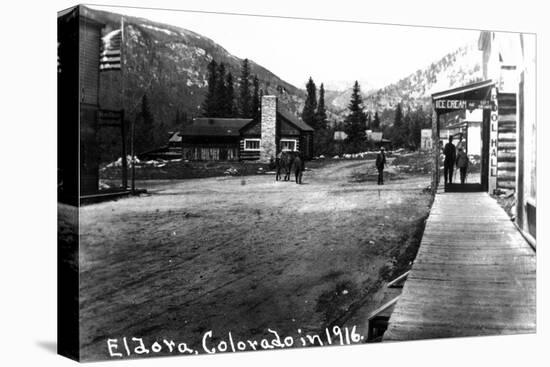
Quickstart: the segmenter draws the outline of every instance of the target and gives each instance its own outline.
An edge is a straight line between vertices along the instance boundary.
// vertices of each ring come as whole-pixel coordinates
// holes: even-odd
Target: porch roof
[[[491,88],[495,85],[494,81],[489,79],[484,81],[479,82],[456,88],[451,89],[439,92],[432,94],[432,100],[446,99],[469,100],[489,100]]]

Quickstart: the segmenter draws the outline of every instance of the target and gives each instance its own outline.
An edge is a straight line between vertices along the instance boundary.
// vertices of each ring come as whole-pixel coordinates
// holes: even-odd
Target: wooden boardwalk
[[[383,340],[389,341],[452,337],[531,333],[536,332],[536,253],[519,233],[502,208],[486,193],[437,193],[418,253],[401,295],[390,318]]]

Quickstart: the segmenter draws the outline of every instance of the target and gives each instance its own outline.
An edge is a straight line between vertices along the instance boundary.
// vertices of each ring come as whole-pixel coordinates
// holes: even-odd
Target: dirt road
[[[358,175],[373,171],[373,161],[341,161],[304,174],[302,186],[291,182],[275,182],[273,175],[211,178],[176,181],[143,181],[136,186],[148,189],[149,195],[82,207],[80,216],[81,240],[80,252],[81,338],[84,359],[108,359],[107,338],[142,337],[150,342],[164,338],[185,342],[197,349],[205,332],[213,330],[212,342],[225,337],[230,330],[236,337],[248,339],[266,335],[267,328],[295,336],[299,329],[303,332],[317,332],[344,316],[353,304],[364,303],[351,319],[357,321],[358,332],[367,337],[363,315],[377,306],[374,294],[380,283],[381,274],[387,274],[429,210],[430,196],[422,190],[429,184],[429,176],[415,176],[378,186],[375,180],[354,180]]]

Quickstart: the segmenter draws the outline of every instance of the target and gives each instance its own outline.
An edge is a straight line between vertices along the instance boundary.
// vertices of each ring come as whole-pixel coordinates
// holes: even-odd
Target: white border
[[[2,57],[2,69],[7,72],[2,85],[2,177],[0,181],[2,196],[1,266],[2,276],[2,321],[0,362],[7,366],[21,365],[40,366],[75,366],[73,362],[58,356],[52,352],[56,337],[56,57],[56,12],[78,2],[54,0],[50,2],[11,1],[5,5],[1,33],[4,48],[17,57]],[[545,270],[549,265],[546,253],[548,234],[543,228],[547,220],[547,193],[541,188],[537,196],[539,228],[537,256],[539,265],[537,276],[538,302],[537,335],[453,339],[346,347],[316,348],[286,351],[231,354],[216,356],[180,357],[96,364],[111,366],[215,366],[220,365],[257,366],[341,365],[390,366],[539,366],[548,361],[548,286],[544,284]],[[547,64],[549,32],[547,22],[547,11],[543,2],[528,0],[510,2],[493,0],[481,2],[476,0],[446,3],[425,0],[380,2],[341,0],[334,2],[281,0],[265,2],[246,0],[209,0],[167,1],[119,0],[116,4],[262,14],[287,15],[334,19],[348,19],[408,24],[537,32],[538,124],[538,188],[549,182],[543,142],[549,137],[543,107],[549,79],[541,67]],[[362,47],[368,46],[368,39],[360,38],[357,43]]]

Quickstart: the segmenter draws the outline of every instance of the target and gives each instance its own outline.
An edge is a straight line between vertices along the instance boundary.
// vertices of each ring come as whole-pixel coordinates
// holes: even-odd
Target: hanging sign
[[[498,106],[497,91],[494,86],[491,90],[491,100],[490,125],[490,142],[489,177],[488,184],[489,192],[493,193],[497,186],[498,164],[498,123],[499,119],[498,112]]]
[[[434,101],[435,109],[456,110],[461,110],[466,109],[470,110],[479,109],[492,109],[491,101],[487,100],[468,100],[446,99],[439,99]]]

